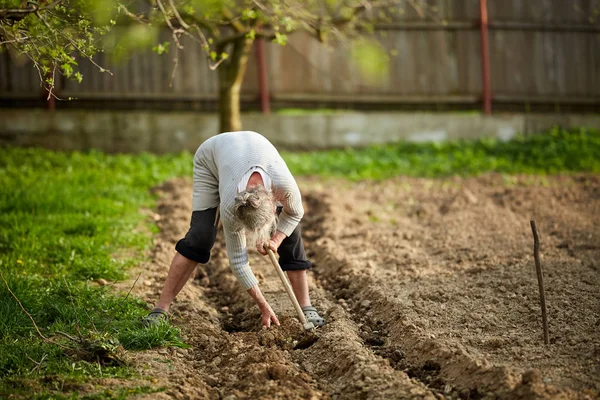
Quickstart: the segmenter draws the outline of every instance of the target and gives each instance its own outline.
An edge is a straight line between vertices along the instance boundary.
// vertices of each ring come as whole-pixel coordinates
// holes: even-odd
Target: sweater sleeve
[[[227,252],[233,274],[246,290],[258,285],[258,281],[250,268],[246,248],[246,240],[243,229],[235,229],[235,224],[228,218],[223,218],[223,226]]]
[[[301,220],[304,214],[301,195],[295,181],[275,190],[275,197],[280,201],[283,206],[283,209],[279,217],[277,229],[289,237]]]

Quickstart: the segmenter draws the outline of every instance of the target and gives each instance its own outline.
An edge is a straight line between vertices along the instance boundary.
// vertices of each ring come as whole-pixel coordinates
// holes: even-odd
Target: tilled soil
[[[260,326],[260,313],[230,273],[222,239],[218,238],[210,263],[199,267],[194,280],[186,285],[172,306],[172,322],[181,327],[190,349],[161,349],[136,353],[133,358],[143,376],[155,376],[154,385],[166,390],[148,398],[382,399],[397,398],[453,399],[506,398],[599,398],[600,387],[600,177],[580,176],[541,178],[488,176],[478,178],[437,180],[400,178],[379,183],[307,180],[299,181],[307,207],[303,225],[306,248],[315,266],[310,283],[312,303],[327,317],[328,325],[305,334],[269,260],[252,251],[251,264],[264,293],[278,315],[283,326],[264,330]],[[191,211],[191,183],[187,180],[173,180],[156,189],[162,198],[155,215],[162,232],[157,236],[151,262],[141,266],[142,276],[134,291],[151,306],[157,299],[178,239],[188,230]],[[530,219],[536,219],[541,238],[551,344],[543,345],[537,281],[533,261]]]

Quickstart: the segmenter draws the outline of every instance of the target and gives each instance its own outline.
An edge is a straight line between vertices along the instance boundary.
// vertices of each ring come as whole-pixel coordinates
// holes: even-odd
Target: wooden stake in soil
[[[533,234],[534,240],[534,257],[537,276],[539,286],[540,298],[540,302],[542,314],[544,341],[545,344],[549,344],[549,336],[548,327],[546,306],[544,286],[543,281],[543,274],[540,261],[539,254],[539,237],[536,225],[535,220],[531,220],[530,223]]]

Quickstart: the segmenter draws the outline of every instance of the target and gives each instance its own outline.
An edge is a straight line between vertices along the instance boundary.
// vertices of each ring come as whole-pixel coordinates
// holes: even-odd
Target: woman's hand
[[[266,242],[262,241],[257,241],[257,251],[263,255],[267,255],[267,252],[265,248],[265,245],[275,253],[283,241],[286,237],[286,235],[280,231],[276,231],[269,241]]]
[[[276,253],[279,245],[274,241],[272,239],[266,242],[262,241],[257,242],[256,248],[259,253],[263,255],[267,255],[267,251],[265,248],[266,245],[272,252]]]
[[[276,315],[273,311],[271,307],[262,294],[258,285],[256,285],[248,290],[248,292],[255,301],[261,312],[263,326],[267,327],[267,328],[271,326],[271,322],[278,326],[280,325]]]
[[[265,302],[264,304],[260,304],[259,307],[261,311],[262,316],[262,320],[263,326],[267,327],[268,329],[271,325],[271,323],[273,323],[278,326],[280,325],[280,324],[276,315],[268,303]]]

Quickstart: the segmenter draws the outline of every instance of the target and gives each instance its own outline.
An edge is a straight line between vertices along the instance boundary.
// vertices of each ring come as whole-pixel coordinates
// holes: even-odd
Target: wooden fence
[[[482,98],[482,69],[479,0],[437,0],[428,2],[438,8],[436,20],[421,19],[409,10],[394,22],[377,27],[374,36],[390,54],[389,67],[379,74],[366,78],[352,57],[349,44],[323,45],[302,33],[292,34],[286,47],[268,43],[265,47],[269,95],[274,107],[318,106],[374,109],[407,107],[431,109],[450,108],[467,109],[480,107]],[[600,0],[488,0],[490,76],[493,109],[501,109],[600,110]],[[194,43],[184,42],[185,50],[179,54],[179,64],[171,88],[172,57],[148,52],[135,53],[126,63],[114,64],[108,56],[99,55],[96,59],[99,64],[108,66],[115,75],[101,73],[87,62],[80,63],[84,79],[81,84],[63,80],[59,88],[60,97],[77,97],[77,101],[57,103],[58,107],[145,108],[215,110],[217,94],[217,73],[208,69],[202,50]],[[43,106],[39,77],[30,64],[18,65],[6,53],[0,54],[0,106]],[[243,106],[247,109],[259,107],[256,58],[251,58],[242,91]]]

